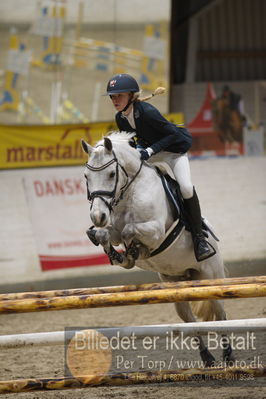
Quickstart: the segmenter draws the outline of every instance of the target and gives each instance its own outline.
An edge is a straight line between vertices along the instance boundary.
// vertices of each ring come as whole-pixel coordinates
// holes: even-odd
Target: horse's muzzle
[[[108,224],[109,220],[109,218],[107,214],[104,212],[96,211],[91,213],[91,219],[93,223],[96,227],[104,227]]]

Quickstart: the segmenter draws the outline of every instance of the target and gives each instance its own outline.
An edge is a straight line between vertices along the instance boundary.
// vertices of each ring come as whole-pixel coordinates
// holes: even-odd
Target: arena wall
[[[60,230],[60,217],[52,216],[61,213],[65,209],[65,217],[71,227],[71,222],[69,207],[65,198],[55,204],[51,218],[51,206],[40,203],[40,208],[33,212],[32,206],[38,206],[30,200],[27,182],[47,178],[54,175],[63,178],[73,175],[83,177],[82,167],[62,167],[60,168],[45,168],[9,171],[1,171],[0,219],[2,228],[0,234],[1,272],[1,279],[0,288],[2,292],[11,291],[11,287],[27,289],[58,287],[59,281],[69,280],[67,286],[84,285],[99,285],[101,276],[107,278],[107,284],[120,284],[124,282],[141,281],[145,278],[150,282],[156,278],[156,274],[150,273],[140,276],[141,271],[124,271],[117,267],[112,267],[108,265],[73,267],[43,270],[39,259],[41,241],[43,236],[41,222],[46,217],[51,219],[51,238],[55,229]],[[202,211],[214,227],[219,239],[224,258],[227,264],[231,265],[231,275],[243,275],[242,265],[249,263],[251,272],[245,272],[246,275],[256,273],[254,264],[259,261],[261,269],[265,269],[266,247],[265,243],[266,229],[265,219],[266,213],[266,189],[265,185],[266,163],[266,157],[239,157],[235,158],[218,158],[195,160],[191,160],[192,177],[201,201]],[[77,220],[80,220],[81,231],[86,241],[85,229],[90,226],[89,213],[89,206],[84,192],[81,200],[73,201],[72,207],[75,211]],[[72,250],[68,248],[68,255]],[[45,234],[49,236],[49,230]]]

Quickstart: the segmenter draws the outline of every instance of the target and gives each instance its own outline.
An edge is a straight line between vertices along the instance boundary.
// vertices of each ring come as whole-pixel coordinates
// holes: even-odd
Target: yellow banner
[[[25,168],[47,166],[61,166],[80,165],[86,161],[87,157],[81,148],[80,141],[83,137],[92,146],[111,130],[117,130],[115,122],[98,122],[96,123],[75,125],[17,126],[10,126],[0,125],[0,169]],[[167,119],[176,124],[183,123],[183,114],[177,113],[165,115]]]

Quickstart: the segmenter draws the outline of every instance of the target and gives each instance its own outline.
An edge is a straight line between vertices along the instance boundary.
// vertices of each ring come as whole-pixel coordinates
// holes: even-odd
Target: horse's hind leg
[[[185,322],[196,322],[196,318],[194,316],[191,308],[189,302],[179,302],[174,304],[178,315]],[[196,336],[195,339],[197,340],[199,351],[200,349],[200,354],[201,358],[205,365],[205,366],[210,367],[214,365],[215,359],[206,346],[201,336]],[[168,276],[161,274],[160,273],[160,278],[164,281],[178,281],[177,277]]]
[[[217,252],[216,256],[207,260],[202,268],[200,272],[195,272],[193,278],[201,280],[201,279],[216,278],[225,278],[224,271],[224,267],[222,259],[218,251]],[[224,305],[222,300],[211,300],[212,306],[212,310],[217,321],[222,320],[227,320],[226,314],[224,309]],[[226,335],[222,334],[223,359],[226,363],[230,363],[235,361],[231,346]]]
[[[177,312],[180,318],[185,322],[196,322],[196,320],[192,312],[189,302],[180,302],[174,304]],[[206,346],[201,336],[196,336],[195,339],[197,341],[199,350],[200,350],[200,355],[203,362],[206,367],[210,367],[214,365],[215,359]]]
[[[232,348],[230,344],[229,340],[226,334],[222,334],[222,339],[223,357],[223,361],[229,364],[233,363],[235,360],[235,358],[233,354]],[[213,307],[215,315],[215,318],[217,321],[222,320],[226,320],[226,314],[224,308],[223,301],[221,300],[214,300],[213,303]]]

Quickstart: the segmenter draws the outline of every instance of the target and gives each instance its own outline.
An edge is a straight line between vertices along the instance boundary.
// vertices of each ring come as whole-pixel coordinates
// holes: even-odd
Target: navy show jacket
[[[137,143],[145,148],[151,147],[155,154],[161,151],[166,151],[176,153],[184,153],[188,151],[192,143],[192,138],[189,132],[184,127],[180,127],[166,120],[154,106],[144,101],[137,101],[133,103],[133,112],[136,128],[135,130],[129,123],[126,117],[122,113],[121,111],[116,114],[116,121],[119,131],[135,132],[137,137]]]

